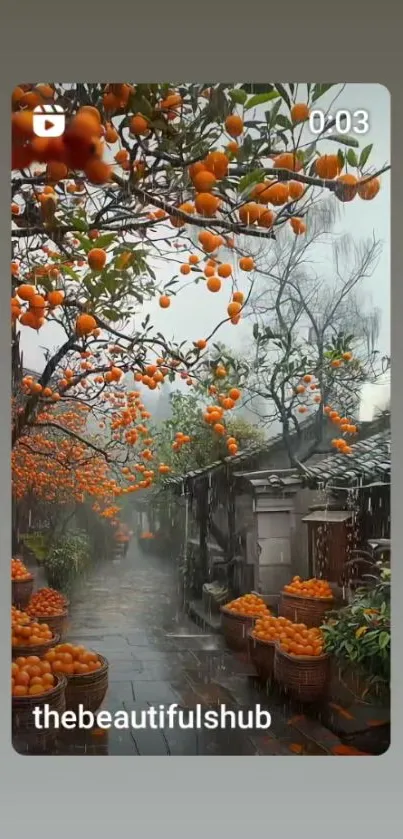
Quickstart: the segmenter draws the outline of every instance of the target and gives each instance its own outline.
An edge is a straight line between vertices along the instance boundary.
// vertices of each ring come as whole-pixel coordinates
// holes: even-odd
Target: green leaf
[[[90,250],[94,247],[94,242],[87,237],[76,233],[76,237],[80,243],[84,251],[88,254]]]
[[[275,91],[265,93],[257,94],[253,96],[248,100],[244,109],[248,110],[271,100],[276,99],[280,96],[280,92]]]
[[[72,277],[75,281],[80,282],[80,278],[78,274],[69,266],[62,264],[59,267],[60,272],[63,274],[67,274],[67,275]]]
[[[335,85],[331,83],[329,84],[318,84],[314,85],[314,88],[312,98],[312,104],[316,101],[322,96],[331,88]]]
[[[109,309],[105,309],[103,312],[104,316],[110,321],[113,322],[118,322],[121,316],[116,310]]]
[[[326,139],[336,142],[340,143],[342,145],[358,148],[359,147],[359,143],[357,139],[349,135],[342,135],[336,134],[338,135],[331,135]]]
[[[246,174],[240,179],[238,187],[238,191],[242,192],[251,186],[264,180],[265,174],[262,169],[256,169]]]
[[[95,247],[105,249],[116,240],[116,233],[109,233],[111,234],[106,234],[97,238],[96,241]]]
[[[166,134],[168,131],[168,127],[166,122],[163,117],[158,117],[153,119],[151,123],[153,128],[162,132]]]
[[[310,161],[314,154],[316,150],[316,143],[312,143],[304,150],[300,149],[298,152],[298,155],[303,161],[306,164]]]
[[[270,112],[269,111],[269,116],[267,119],[269,124],[269,128],[273,128],[276,124],[277,116],[282,104],[282,102],[281,97],[274,105]]]
[[[230,114],[231,110],[230,106],[223,90],[219,88],[213,90],[208,107],[208,112],[212,121],[218,120],[224,120]]]
[[[379,638],[379,645],[380,649],[384,648],[389,644],[390,640],[390,634],[387,632],[381,632]]]
[[[80,217],[76,216],[72,217],[70,217],[71,224],[74,225],[76,231],[85,232],[88,230],[88,224],[86,220]]]
[[[246,101],[247,99],[247,95],[246,91],[241,89],[242,88],[236,88],[229,91],[229,96],[233,102],[239,104],[243,105]]]
[[[131,98],[129,104],[129,111],[135,113],[133,114],[139,113],[147,117],[151,116],[153,112],[153,109],[151,104],[146,97],[139,92],[139,86],[138,86],[135,94]]]
[[[273,90],[273,84],[267,83],[245,83],[241,85],[243,90],[250,94],[264,93]]]
[[[133,288],[131,289],[131,293],[142,305],[144,301],[144,298],[142,294]]]
[[[281,97],[286,103],[289,109],[291,109],[291,102],[288,94],[285,88],[282,84],[278,83],[275,83],[275,87]]]
[[[340,148],[337,153],[338,159],[339,160],[341,169],[343,169],[345,164],[345,156],[342,150]]]
[[[371,144],[362,149],[359,160],[359,168],[363,168],[368,160],[372,150],[373,146],[373,144]]]
[[[52,289],[53,291],[53,286],[52,282],[49,277],[44,276],[40,278],[40,280],[39,284],[49,293]]]
[[[242,150],[242,156],[245,158],[249,157],[252,153],[253,149],[253,142],[251,136],[248,134],[245,138],[241,148]]]
[[[347,153],[346,158],[349,165],[356,168],[358,165],[358,160],[357,156],[354,151],[350,148]]]
[[[279,114],[276,120],[276,124],[277,124],[288,130],[292,130],[293,126],[291,122],[285,115]]]

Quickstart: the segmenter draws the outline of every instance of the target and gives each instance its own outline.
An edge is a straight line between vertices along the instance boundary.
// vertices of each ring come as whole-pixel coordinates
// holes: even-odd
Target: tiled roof
[[[390,443],[391,437],[390,428],[386,428],[352,445],[352,453],[348,455],[332,453],[319,460],[313,459],[304,463],[304,474],[291,469],[284,470],[264,469],[251,474],[256,478],[264,476],[265,483],[273,486],[284,486],[294,476],[300,475],[303,484],[310,487],[316,487],[320,484],[331,483],[340,487],[377,481],[390,482]],[[186,481],[191,481],[203,475],[207,475],[228,464],[235,473],[253,458],[266,454],[283,440],[282,435],[277,435],[263,444],[255,444],[237,455],[218,461],[196,471],[190,472],[183,476],[176,476],[165,479],[162,488],[181,485]]]
[[[283,443],[283,434],[278,434],[261,443],[255,443],[244,449],[234,456],[229,456],[221,459],[199,469],[187,473],[181,476],[175,476],[164,479],[163,486],[173,485],[177,485],[188,479],[195,479],[200,476],[209,474],[228,465],[235,470],[247,463],[253,458],[259,457],[261,455],[267,455],[270,450]],[[304,423],[300,423],[301,428],[307,427],[312,424],[312,420],[308,419]]]
[[[348,455],[335,453],[310,466],[309,461],[305,464],[308,473],[303,480],[308,485],[316,485],[323,482],[338,486],[365,484],[372,482],[390,482],[391,460],[390,448],[391,436],[390,429],[386,429],[352,445],[352,453]]]
[[[230,456],[214,462],[197,470],[191,471],[182,476],[176,476],[164,479],[164,486],[173,485],[177,485],[188,479],[195,479],[200,476],[206,475],[219,469],[228,464],[235,467],[240,466],[248,461],[252,458],[266,453],[271,446],[279,441],[274,437],[269,443],[259,444],[252,445],[235,456]]]

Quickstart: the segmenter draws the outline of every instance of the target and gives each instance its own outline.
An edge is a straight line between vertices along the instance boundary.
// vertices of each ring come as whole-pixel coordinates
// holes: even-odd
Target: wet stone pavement
[[[220,634],[205,634],[179,607],[176,570],[171,559],[142,554],[134,540],[125,558],[110,561],[96,568],[91,578],[84,583],[72,602],[68,641],[84,644],[106,656],[109,663],[109,688],[101,708],[113,714],[117,711],[140,712],[153,706],[177,704],[188,720],[187,713],[200,704],[203,712],[218,709],[222,703],[229,710],[248,712],[258,704],[270,712],[272,721],[269,730],[231,728],[217,729],[180,729],[177,724],[173,727],[137,729],[77,730],[63,732],[52,746],[45,749],[46,754],[163,755],[330,755],[341,741],[301,709],[293,707],[274,692],[269,693],[258,681],[248,660],[228,651]],[[24,744],[14,743],[16,749],[24,753]]]

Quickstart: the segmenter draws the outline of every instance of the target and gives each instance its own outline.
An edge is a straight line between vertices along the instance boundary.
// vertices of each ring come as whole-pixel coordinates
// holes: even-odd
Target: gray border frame
[[[156,3],[142,8],[116,2],[85,5],[72,0],[63,8],[38,0],[32,5],[7,9],[7,21],[2,21],[6,67],[2,75],[0,137],[1,221],[1,305],[0,356],[2,391],[0,428],[1,540],[0,629],[2,664],[7,669],[9,658],[10,465],[9,233],[9,163],[10,157],[9,98],[12,87],[24,78],[86,78],[139,76],[143,80],[188,77],[264,79],[273,76],[301,79],[383,83],[392,95],[392,127],[393,205],[392,232],[393,356],[403,357],[403,332],[399,327],[399,312],[403,312],[403,287],[398,266],[402,265],[403,243],[398,203],[402,194],[402,157],[394,152],[403,128],[403,105],[396,67],[401,50],[401,13],[386,0],[357,8],[339,0],[335,7],[317,2],[284,6],[255,3],[253,7],[226,3],[204,3],[193,15],[190,5]],[[73,826],[86,831],[91,824],[98,837],[110,835],[111,827],[135,826],[143,837],[173,828],[173,835],[201,835],[207,827],[232,838],[257,827],[270,831],[290,825],[300,836],[306,824],[310,836],[340,836],[340,827],[362,836],[373,836],[381,826],[392,827],[386,834],[397,837],[401,818],[399,762],[403,743],[403,724],[398,712],[402,706],[402,668],[399,663],[403,616],[398,598],[402,588],[403,565],[399,561],[393,568],[394,642],[393,646],[392,745],[386,754],[374,759],[318,758],[301,762],[276,760],[275,772],[269,757],[260,765],[249,758],[142,758],[139,765],[128,758],[93,758],[87,770],[79,758],[23,758],[13,751],[10,740],[10,703],[8,677],[0,680],[1,720],[0,808],[6,836],[43,835],[43,827],[57,831],[58,836],[67,836]],[[392,534],[394,544],[402,541],[400,502],[403,495],[403,461],[398,426],[403,407],[403,368],[397,365],[393,373],[393,451]]]

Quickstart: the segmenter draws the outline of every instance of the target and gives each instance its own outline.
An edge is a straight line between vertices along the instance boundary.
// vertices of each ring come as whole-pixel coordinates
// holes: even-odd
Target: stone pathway
[[[105,655],[109,662],[109,689],[102,708],[113,713],[119,710],[140,712],[154,706],[177,703],[185,716],[200,703],[204,711],[217,709],[224,703],[228,710],[251,710],[258,704],[270,712],[273,721],[269,730],[230,728],[210,730],[170,728],[168,723],[161,729],[117,729],[67,732],[61,736],[51,754],[172,755],[317,755],[336,754],[341,741],[316,721],[310,719],[299,709],[294,708],[273,692],[268,695],[258,682],[248,661],[227,650],[221,636],[204,634],[180,609],[176,573],[171,559],[142,554],[134,540],[126,558],[109,562],[98,567],[72,602],[68,640],[85,645]]]

